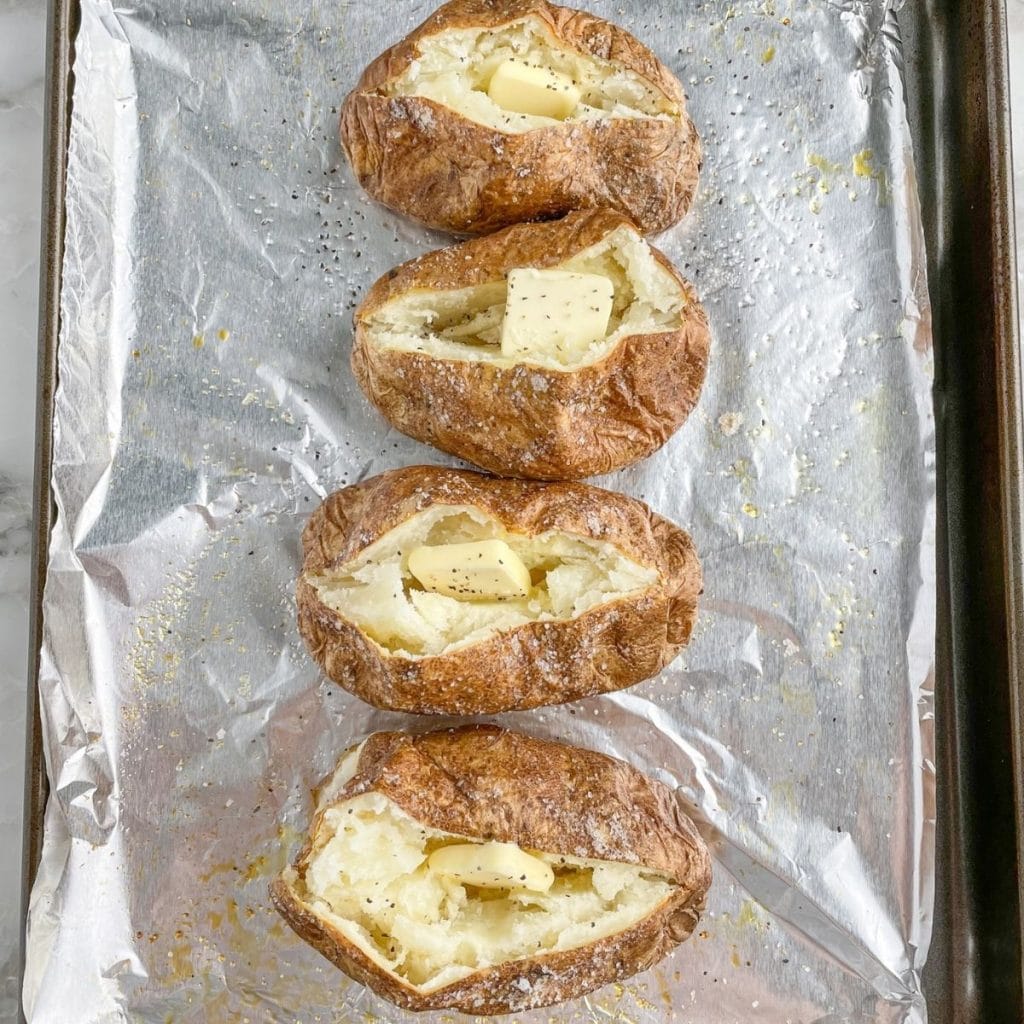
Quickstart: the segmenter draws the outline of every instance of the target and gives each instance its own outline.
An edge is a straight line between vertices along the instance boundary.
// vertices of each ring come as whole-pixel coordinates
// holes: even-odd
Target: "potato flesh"
[[[527,356],[509,357],[500,346],[507,291],[505,280],[465,288],[442,291],[417,290],[400,295],[373,313],[366,325],[369,343],[385,349],[424,353],[438,359],[487,362],[502,367],[525,366],[570,371],[595,363],[612,351],[624,337],[679,329],[690,300],[677,280],[655,257],[647,243],[633,229],[623,226],[609,233],[603,240],[550,269],[603,276],[611,281],[614,289],[613,305],[606,335],[579,349],[537,351]]]
[[[589,537],[555,531],[531,537],[507,532],[500,523],[471,506],[435,506],[410,518],[366,549],[358,559],[325,575],[306,577],[326,605],[346,617],[385,650],[412,658],[444,653],[485,639],[496,632],[534,621],[567,620],[601,604],[641,591],[659,581],[658,571],[635,562],[612,545]],[[408,569],[408,554],[422,545],[471,542],[497,538],[506,542],[530,571],[533,585],[527,597],[492,601],[465,601],[419,589]]]
[[[305,898],[317,913],[356,944],[380,966],[426,992],[450,983],[476,970],[553,951],[575,949],[624,930],[646,917],[672,893],[672,883],[664,874],[635,865],[592,860],[537,851],[528,852],[551,866],[556,877],[548,893],[513,889],[484,889],[465,885],[429,870],[428,857],[440,848],[473,840],[422,826],[382,795],[368,792],[327,810],[303,880]]]
[[[508,134],[517,134],[562,123],[620,118],[656,118],[677,119],[681,113],[675,102],[646,79],[616,62],[601,59],[563,47],[537,19],[526,18],[494,30],[468,28],[447,30],[419,41],[419,57],[387,88],[390,96],[420,96],[442,104],[470,120]],[[565,76],[579,92],[579,100],[571,111],[557,118],[538,114],[510,111],[497,104],[486,92],[497,69],[511,59]]]

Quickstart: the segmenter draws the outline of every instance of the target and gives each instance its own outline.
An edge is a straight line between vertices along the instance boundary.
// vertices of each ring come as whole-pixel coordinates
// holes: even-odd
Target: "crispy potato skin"
[[[588,209],[549,223],[517,225],[499,233],[426,254],[392,270],[375,284],[355,314],[355,337],[351,357],[352,370],[362,389],[389,422],[404,433],[500,475],[552,480],[575,479],[611,472],[651,455],[682,425],[697,402],[706,374],[710,344],[707,316],[688,285],[658,250],[654,256],[674,277],[690,300],[678,330],[626,337],[599,362],[569,372],[526,365],[503,367],[484,362],[436,358],[426,354],[382,348],[372,343],[370,325],[379,308],[407,292],[449,290],[503,279],[513,267],[555,267],[630,222],[619,213]]]
[[[637,500],[582,484],[566,483],[545,484],[491,478],[476,473],[426,466],[395,470],[330,495],[309,520],[303,534],[304,564],[297,588],[299,631],[328,677],[374,707],[424,714],[487,714],[554,704],[627,687],[658,673],[690,638],[703,579],[691,537]],[[659,569],[661,581],[639,594],[605,603],[571,620],[527,623],[448,653],[414,659],[392,654],[373,642],[354,623],[323,604],[306,577],[345,564],[394,527],[434,504],[472,505],[498,520],[509,530],[529,534],[559,529],[608,541],[641,564]]]
[[[379,995],[408,1010],[458,1009],[468,1013],[491,1014],[518,1012],[567,1000],[649,968],[689,935],[697,923],[712,878],[709,852],[670,790],[621,761],[599,753],[526,736],[492,726],[469,726],[417,736],[381,732],[370,737],[361,753],[356,774],[336,798],[338,802],[368,791],[380,792],[426,826],[474,838],[507,842],[552,853],[638,864],[670,874],[678,888],[647,917],[629,929],[580,948],[521,960],[483,970],[435,991],[423,993],[380,967],[304,903],[301,880],[320,838],[324,807],[315,815],[308,840],[292,869],[274,882],[270,892],[279,911],[296,933],[349,975],[372,989]]]
[[[697,186],[702,151],[696,128],[685,112],[685,96],[679,82],[654,54],[624,29],[593,15],[535,0],[451,0],[404,39],[370,64],[343,104],[340,123],[341,142],[360,184],[378,201],[429,226],[466,234],[486,233],[513,223],[558,217],[574,209],[601,206],[622,210],[647,234],[661,232],[681,219],[689,208]],[[429,36],[456,28],[496,28],[526,17],[537,18],[565,48],[622,64],[663,92],[681,112],[678,120],[620,119],[560,124],[516,135],[481,125],[436,102],[420,97],[390,97],[384,94],[388,84],[401,76],[418,55],[418,42]]]

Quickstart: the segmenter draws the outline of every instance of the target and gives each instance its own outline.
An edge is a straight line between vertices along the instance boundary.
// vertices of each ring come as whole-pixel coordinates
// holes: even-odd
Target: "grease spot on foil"
[[[728,437],[734,436],[739,430],[744,422],[744,418],[742,412],[728,412],[721,415],[718,420],[718,424],[722,434]]]

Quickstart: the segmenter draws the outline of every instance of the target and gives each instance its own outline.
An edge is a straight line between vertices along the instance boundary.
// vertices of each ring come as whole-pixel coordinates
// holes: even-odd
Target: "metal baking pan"
[[[1024,630],[1021,388],[1010,162],[1005,9],[1002,0],[965,4],[950,0],[918,0],[900,12],[913,128],[928,247],[936,349],[936,411],[939,430],[939,636],[936,683],[939,728],[936,917],[931,956],[925,974],[931,1021],[996,1024],[1024,1021],[1022,857],[1024,853],[1024,723],[1020,686]],[[46,788],[36,697],[41,603],[52,505],[49,489],[52,399],[55,386],[64,208],[63,190],[70,109],[72,48],[78,14],[76,0],[51,0],[48,51],[47,138],[40,331],[36,517],[29,695],[24,870],[26,902],[38,861]]]
[[[1024,722],[1021,689],[1024,613],[1022,598],[1022,458],[1020,346],[1017,300],[1005,4],[1000,0],[964,4],[949,0],[926,0],[904,8],[906,68],[925,222],[936,356],[935,392],[939,458],[938,633],[936,696],[939,777],[935,933],[925,980],[933,1022],[1018,1022],[1024,1019],[1022,988],[1022,937],[1024,830]]]
[[[29,897],[41,854],[43,818],[48,790],[38,698],[38,674],[42,635],[42,598],[46,573],[49,536],[55,510],[50,488],[52,449],[53,399],[57,384],[57,349],[60,327],[60,289],[64,231],[64,189],[71,110],[73,42],[78,26],[78,6],[75,0],[49,0],[47,24],[45,118],[39,308],[39,325],[33,514],[35,527],[31,559],[32,573],[29,636],[23,849],[22,854],[22,929],[19,956],[19,978],[24,976],[25,957],[24,924],[27,918]]]

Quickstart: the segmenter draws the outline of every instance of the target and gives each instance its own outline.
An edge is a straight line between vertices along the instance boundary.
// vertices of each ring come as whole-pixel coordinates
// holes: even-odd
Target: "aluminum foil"
[[[373,204],[353,183],[336,140],[337,108],[365,62],[427,16],[426,2],[247,0],[84,0],[76,45],[53,485],[59,515],[50,548],[41,685],[50,782],[43,863],[32,898],[25,1003],[32,1024],[103,1022],[397,1022],[411,1019],[347,979],[290,933],[268,904],[267,882],[296,849],[310,810],[309,790],[343,748],[373,730],[424,723],[371,710],[323,680],[297,637],[292,593],[303,520],[328,491],[398,465],[447,460],[390,430],[355,388],[347,366],[352,309],[370,282],[394,264],[446,241]],[[920,971],[930,936],[933,854],[934,440],[925,263],[893,5],[879,0],[591,0],[582,5],[621,22],[652,46],[685,83],[707,155],[693,213],[658,242],[698,286],[715,334],[709,379],[696,413],[661,453],[600,483],[640,497],[693,532],[707,582],[694,642],[661,677],[619,694],[501,719],[517,727],[612,752],[677,787],[714,848],[717,872],[707,914],[694,937],[655,970],[561,1007],[515,1016],[520,1023],[923,1022]]]

